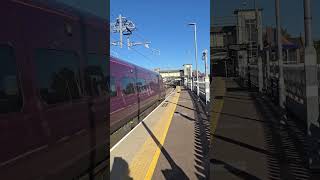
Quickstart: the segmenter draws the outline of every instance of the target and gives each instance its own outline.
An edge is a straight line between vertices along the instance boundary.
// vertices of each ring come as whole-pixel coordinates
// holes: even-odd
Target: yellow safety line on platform
[[[163,145],[171,123],[172,118],[174,113],[179,99],[180,91],[180,87],[177,87],[174,94],[169,98],[172,103],[169,103],[164,111],[162,116],[157,121],[157,123],[152,130],[150,130],[160,145],[160,148],[151,136],[151,134],[137,153],[129,167],[130,175],[133,179],[151,179],[153,175],[155,169],[160,155],[161,149]]]
[[[213,99],[212,105],[211,118],[211,127],[210,125],[211,133],[211,141],[213,138],[213,134],[214,136],[218,123],[219,119],[223,106],[224,102],[224,98],[226,91],[226,83],[224,79],[220,77],[216,77],[218,78],[215,78],[213,84],[215,85],[214,90],[211,90],[213,94],[214,97],[220,96],[221,98],[222,99],[218,98]]]
[[[220,114],[222,110],[224,101],[223,99],[218,99],[213,103],[213,105],[214,103],[213,108],[211,115],[212,119],[211,117],[211,140],[214,133],[215,134],[216,129],[218,124],[218,119],[219,121]]]

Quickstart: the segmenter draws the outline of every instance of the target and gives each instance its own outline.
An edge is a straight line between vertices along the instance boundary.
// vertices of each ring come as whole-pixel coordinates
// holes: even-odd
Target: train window
[[[38,49],[35,54],[36,72],[36,78],[38,87],[40,91],[40,95],[43,100],[49,104],[53,104],[61,102],[65,102],[80,98],[81,94],[80,75],[79,59],[75,52],[44,49]]]
[[[124,77],[126,78],[122,78],[121,81],[121,89],[123,94],[127,95],[135,93],[134,86],[134,79],[129,77]]]
[[[3,113],[16,112],[20,110],[22,106],[22,97],[19,85],[19,82],[17,78],[17,73],[13,47],[12,48],[6,45],[0,45],[0,113]]]
[[[137,89],[139,93],[144,92],[148,90],[146,82],[146,80],[141,78],[138,78],[137,81],[136,86],[137,84]]]
[[[106,82],[107,79],[106,74],[107,74],[106,70],[107,64],[106,57],[102,55],[94,54],[88,54],[88,63],[87,67],[85,71],[86,77],[85,79],[86,83],[85,82],[86,86],[85,85],[86,90],[90,96],[97,96],[106,95],[107,93],[107,86]]]
[[[115,78],[114,77],[110,77],[110,97],[114,97],[117,96],[116,83]]]
[[[151,90],[155,90],[155,84],[154,79],[154,75],[150,75],[149,83],[149,87],[150,85]]]

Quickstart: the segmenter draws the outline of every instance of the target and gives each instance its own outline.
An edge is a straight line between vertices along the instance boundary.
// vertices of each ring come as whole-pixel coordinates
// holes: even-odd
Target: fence
[[[209,103],[210,99],[210,86],[209,82],[201,81],[199,81],[199,97],[205,101],[206,101],[206,98]],[[192,89],[192,91],[196,93],[197,91],[197,82],[195,81],[192,82],[188,81],[187,86],[188,89]],[[206,87],[206,82],[207,84],[207,90]]]
[[[283,71],[285,90],[285,104],[287,109],[294,114],[300,119],[304,120],[306,117],[306,95],[305,72],[305,67],[304,63],[288,63],[283,65]],[[267,94],[277,103],[279,98],[279,69],[278,62],[272,60],[269,65],[270,69],[269,75],[268,73],[263,73],[263,79],[264,89]],[[259,71],[257,65],[249,65],[248,70],[251,84],[254,88],[259,86],[258,78]],[[318,63],[318,76],[318,87],[320,87],[320,66]],[[266,63],[264,66],[263,71],[267,71],[266,68]],[[320,95],[320,88],[318,88],[318,92]],[[320,103],[320,97],[319,100]]]

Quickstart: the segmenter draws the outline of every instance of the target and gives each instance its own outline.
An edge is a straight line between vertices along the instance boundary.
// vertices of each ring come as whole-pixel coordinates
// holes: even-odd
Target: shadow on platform
[[[299,127],[295,121],[289,118],[284,121],[288,124],[284,125],[280,123],[283,117],[279,111],[279,107],[266,99],[259,93],[240,86],[239,84],[232,80],[226,80],[231,87],[226,87],[227,91],[224,99],[225,103],[221,112],[215,112],[225,116],[220,116],[218,128],[228,126],[228,120],[236,121],[244,128],[239,128],[236,133],[232,128],[218,131],[220,133],[212,135],[217,139],[222,140],[215,143],[215,147],[222,144],[218,143],[224,141],[245,148],[243,154],[239,152],[239,160],[248,161],[248,173],[236,168],[231,165],[231,161],[217,160],[223,157],[228,157],[228,153],[235,153],[227,149],[215,148],[218,149],[220,156],[215,156],[214,149],[210,162],[216,166],[222,165],[228,172],[237,176],[241,179],[272,179],[276,180],[289,179],[310,179],[310,173],[306,165],[305,153],[303,148],[305,145],[305,136],[303,128]],[[266,167],[259,165],[262,163],[252,161],[252,156],[245,157],[246,149],[261,153],[256,155],[258,159],[265,157],[266,161]],[[237,105],[241,104],[243,110],[248,113],[243,116],[236,115],[239,112],[231,99],[238,99],[243,102],[237,102]],[[262,131],[258,131],[254,128],[250,129],[244,127],[255,127],[249,121],[261,122]],[[229,138],[229,134],[235,137],[241,137],[246,140],[246,143]],[[258,114],[261,119],[251,118],[250,113]],[[265,146],[257,145],[260,143],[247,144],[247,142],[260,142],[264,141]],[[251,174],[259,171],[252,171],[259,168],[260,172],[254,175]],[[249,130],[251,135],[244,136]],[[213,179],[215,176],[216,170],[213,170]],[[230,149],[232,145],[225,145]],[[259,137],[263,139],[255,141]],[[318,129],[313,132],[319,132]],[[319,134],[314,135],[319,137]]]
[[[174,179],[188,179],[187,175],[185,173],[174,161],[170,155],[167,151],[161,144],[159,141],[152,132],[146,124],[142,121],[142,124],[147,131],[149,133],[153,140],[157,145],[160,148],[161,152],[164,156],[170,165],[171,167],[171,169],[168,169],[162,170],[162,172],[164,176],[167,180]]]
[[[229,172],[240,178],[244,180],[261,180],[261,179],[244,171],[233,166],[225,162],[215,159],[211,159],[210,162],[211,163],[216,166],[221,166],[221,165]],[[210,175],[213,177],[214,180],[214,174]]]
[[[195,154],[195,165],[194,165],[196,170],[195,175],[196,175],[198,179],[209,179],[209,170],[210,164],[208,156],[209,155],[210,137],[210,124],[206,114],[205,115],[205,110],[198,100],[198,99],[195,94],[194,95],[191,91],[187,91],[192,99],[193,107],[195,107],[195,109],[191,109],[196,112],[195,115],[194,127],[195,141],[194,148]]]
[[[202,113],[204,112],[197,110],[199,109],[195,109],[179,104],[169,101],[167,101],[165,102],[171,103],[184,108],[194,111],[198,113]],[[196,100],[192,99],[190,99],[194,102]]]
[[[128,164],[123,158],[119,157],[115,157],[114,160],[113,166],[110,175],[110,179],[115,180],[132,180],[134,179],[129,176],[130,172]]]

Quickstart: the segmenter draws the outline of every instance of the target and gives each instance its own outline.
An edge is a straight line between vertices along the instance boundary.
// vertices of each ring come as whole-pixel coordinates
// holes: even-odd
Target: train
[[[14,180],[19,179],[78,179],[86,176],[91,179],[106,176],[101,172],[108,164],[109,145],[108,118],[110,105],[107,86],[109,49],[109,24],[108,20],[54,1],[32,0],[2,0],[0,7],[0,113],[0,179]]]
[[[159,74],[155,72],[138,66],[115,57],[110,56],[110,61],[110,105],[110,133],[112,134],[127,123],[134,118],[139,118],[140,114],[158,102],[162,101],[165,97],[166,93],[164,84],[162,78]]]

